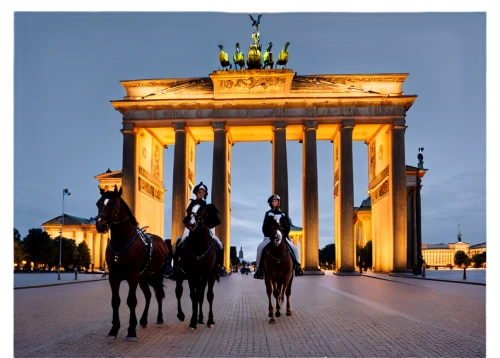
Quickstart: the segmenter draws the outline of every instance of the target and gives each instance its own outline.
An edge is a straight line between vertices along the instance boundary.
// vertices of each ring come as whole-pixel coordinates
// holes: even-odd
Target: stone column
[[[133,213],[135,213],[135,207],[137,188],[138,175],[137,174],[136,138],[137,130],[133,123],[124,123],[121,131],[123,135],[123,148],[122,171],[122,188],[123,192],[122,196],[125,201]],[[109,190],[115,189],[113,188]]]
[[[171,236],[172,244],[174,244],[177,237],[183,235],[184,229],[183,219],[186,215],[187,201],[187,197],[186,195],[188,182],[187,159],[186,152],[187,148],[185,124],[184,122],[174,122],[173,126],[175,133],[174,155],[172,189],[172,231]]]
[[[319,249],[319,235],[318,196],[317,154],[316,139],[316,131],[318,127],[318,120],[307,120],[305,123],[303,137],[303,223],[303,231],[305,240],[305,262],[301,263],[304,267],[306,273],[322,272],[318,269],[319,263],[318,251]]]
[[[108,241],[108,237],[109,239],[110,232],[101,235],[100,246],[100,258],[101,264],[103,267],[107,266],[106,261],[106,252]]]
[[[98,240],[98,236],[100,239],[101,235],[102,234],[96,233],[93,235],[92,252],[92,263],[94,264],[94,268],[95,270],[99,270],[100,265],[99,260],[99,255]]]
[[[280,202],[280,207],[285,213],[289,214],[288,193],[288,178],[287,161],[286,138],[286,121],[274,121],[274,129],[272,147],[273,168],[272,179],[272,192],[279,195],[281,199]]]
[[[391,159],[390,182],[392,194],[393,241],[394,252],[393,257],[393,272],[407,272],[406,254],[407,238],[407,221],[406,180],[405,147],[405,119],[399,118],[393,120],[393,127],[391,133]]]
[[[353,273],[356,271],[355,260],[356,244],[354,238],[353,226],[354,206],[353,164],[352,143],[352,135],[354,124],[354,120],[350,119],[344,119],[340,128],[340,161],[339,166],[340,172],[339,179],[340,201],[340,238],[341,250],[340,265],[338,268],[339,274],[346,273]]]
[[[228,199],[228,170],[227,166],[228,160],[228,143],[227,132],[224,122],[213,122],[214,137],[213,160],[212,185],[211,194],[211,201],[219,211],[219,215],[221,222],[215,229],[217,235],[224,247],[224,264],[226,268],[230,268],[230,246],[229,229],[226,224],[229,218],[229,212],[227,203]]]

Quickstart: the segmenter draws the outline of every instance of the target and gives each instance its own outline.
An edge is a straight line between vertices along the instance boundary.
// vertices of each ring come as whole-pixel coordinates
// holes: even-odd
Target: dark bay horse
[[[185,225],[190,231],[189,235],[185,240],[179,256],[179,261],[184,272],[184,277],[179,278],[176,282],[176,287],[175,291],[178,303],[178,312],[177,316],[180,321],[184,321],[185,316],[182,310],[181,303],[181,299],[183,291],[183,280],[186,279],[189,286],[192,305],[192,314],[189,326],[191,330],[197,329],[197,324],[203,324],[203,306],[205,290],[208,284],[207,297],[209,305],[209,312],[207,326],[213,328],[215,324],[212,308],[214,296],[213,288],[216,280],[217,270],[215,244],[212,239],[210,232],[212,217],[213,210],[218,211],[212,203],[206,206],[196,205],[185,221]]]
[[[114,191],[105,191],[100,189],[101,198],[97,201],[98,213],[96,220],[96,228],[99,233],[105,233],[111,229],[110,239],[106,251],[106,260],[109,271],[109,282],[112,293],[112,304],[113,312],[112,327],[108,334],[107,339],[116,339],[120,327],[119,310],[120,302],[119,289],[121,281],[126,280],[129,286],[129,291],[127,299],[127,304],[130,310],[129,326],[126,341],[137,341],[136,330],[137,320],[135,310],[137,304],[136,291],[138,283],[145,296],[145,308],[140,320],[140,325],[146,328],[148,321],[148,312],[152,294],[149,285],[153,287],[158,304],[157,324],[163,324],[162,301],[165,296],[163,285],[163,266],[168,250],[166,245],[162,238],[156,235],[144,233],[138,226],[138,222],[125,202],[122,198],[122,188],[118,191],[116,185]]]
[[[290,303],[290,299],[293,276],[293,262],[287,247],[286,240],[278,226],[273,226],[271,229],[270,242],[265,250],[266,253],[264,261],[264,276],[267,294],[269,301],[269,315],[270,319],[269,323],[275,324],[275,317],[280,317],[280,309],[283,304],[285,293],[287,298],[286,311],[286,315],[291,317]],[[274,311],[272,300],[272,294],[276,300],[276,314]]]

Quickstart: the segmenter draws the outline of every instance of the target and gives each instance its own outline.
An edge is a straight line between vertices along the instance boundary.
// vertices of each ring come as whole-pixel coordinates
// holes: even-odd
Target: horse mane
[[[121,196],[118,197],[126,212],[133,225],[136,226],[138,225],[138,222],[133,214],[131,210],[124,200]]]

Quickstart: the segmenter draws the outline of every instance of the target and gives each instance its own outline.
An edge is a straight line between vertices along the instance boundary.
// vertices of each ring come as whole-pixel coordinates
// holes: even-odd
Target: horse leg
[[[215,277],[211,277],[208,283],[207,298],[207,300],[209,304],[209,315],[207,325],[209,328],[213,328],[215,324],[214,318],[213,316],[212,305],[214,297],[213,286],[214,288],[215,281]]]
[[[271,299],[273,292],[272,282],[266,278],[268,277],[266,276],[265,275],[266,279],[265,282],[266,286],[266,290],[268,297],[268,312],[269,310],[268,316],[270,319],[269,323],[274,324],[275,322],[274,313],[274,309],[272,303],[272,297]]]
[[[154,290],[158,306],[157,324],[163,324],[162,304],[163,300],[165,297],[165,293],[163,283],[163,275],[159,272],[157,272],[153,275],[152,279],[151,284]]]
[[[150,303],[152,294],[151,293],[148,282],[144,280],[139,281],[139,285],[145,297],[145,305],[143,313],[140,320],[140,326],[146,329],[148,321],[147,320]]]
[[[286,307],[286,316],[291,316],[292,314],[290,307],[291,285],[292,287],[293,277],[293,272],[292,275],[290,279],[287,284],[285,292],[287,300]]]
[[[203,280],[204,281],[199,281],[199,285],[197,291],[199,308],[198,317],[198,324],[204,324],[203,317],[203,306],[205,291],[206,286],[207,282]]]
[[[129,293],[127,299],[127,304],[130,310],[130,317],[129,322],[128,333],[126,339],[128,342],[132,342],[137,341],[136,330],[137,323],[137,319],[135,310],[137,305],[136,289],[137,289],[138,280],[134,280],[128,279],[129,289]]]
[[[181,321],[184,321],[185,317],[185,315],[182,310],[181,303],[181,299],[183,292],[183,285],[182,280],[177,280],[176,283],[175,294],[176,294],[178,310],[177,318]]]
[[[112,340],[116,339],[117,334],[120,328],[119,307],[121,302],[119,294],[120,280],[116,279],[110,274],[109,282],[112,292],[112,298],[111,302],[113,311],[112,327],[108,334],[107,339]]]
[[[197,328],[197,320],[198,302],[197,287],[196,282],[192,282],[194,281],[190,279],[188,280],[190,291],[190,296],[192,304],[192,315],[191,317],[189,326],[191,330],[193,330]]]
[[[275,315],[276,317],[280,317],[281,302],[280,297],[282,294],[282,285],[278,283],[277,283],[274,289],[273,294],[273,295],[276,300],[276,311]]]

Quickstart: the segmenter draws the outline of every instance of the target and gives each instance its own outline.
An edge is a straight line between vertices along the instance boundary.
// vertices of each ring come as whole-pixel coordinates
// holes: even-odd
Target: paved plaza
[[[156,300],[151,301],[148,328],[138,328],[138,342],[130,343],[125,341],[129,315],[126,300],[128,285],[122,282],[120,312],[121,328],[116,340],[110,342],[105,338],[112,324],[111,294],[107,278],[92,274],[77,284],[57,284],[53,286],[20,289],[19,283],[14,292],[14,357],[486,357],[486,286],[482,284],[461,284],[443,281],[409,278],[370,273],[355,277],[339,277],[327,271],[325,275],[294,278],[291,300],[292,317],[280,316],[274,325],[268,324],[267,309],[268,302],[264,282],[236,272],[222,279],[215,287],[214,313],[216,325],[211,329],[201,324],[194,332],[188,329],[191,308],[187,283],[185,283],[182,304],[186,319],[183,323],[176,318],[177,308],[173,282],[165,281],[166,296],[163,309],[165,324],[161,325],[155,323],[157,311]],[[139,317],[144,307],[143,293],[138,290],[138,304],[136,312]],[[204,303],[205,322],[208,315],[208,303]]]

